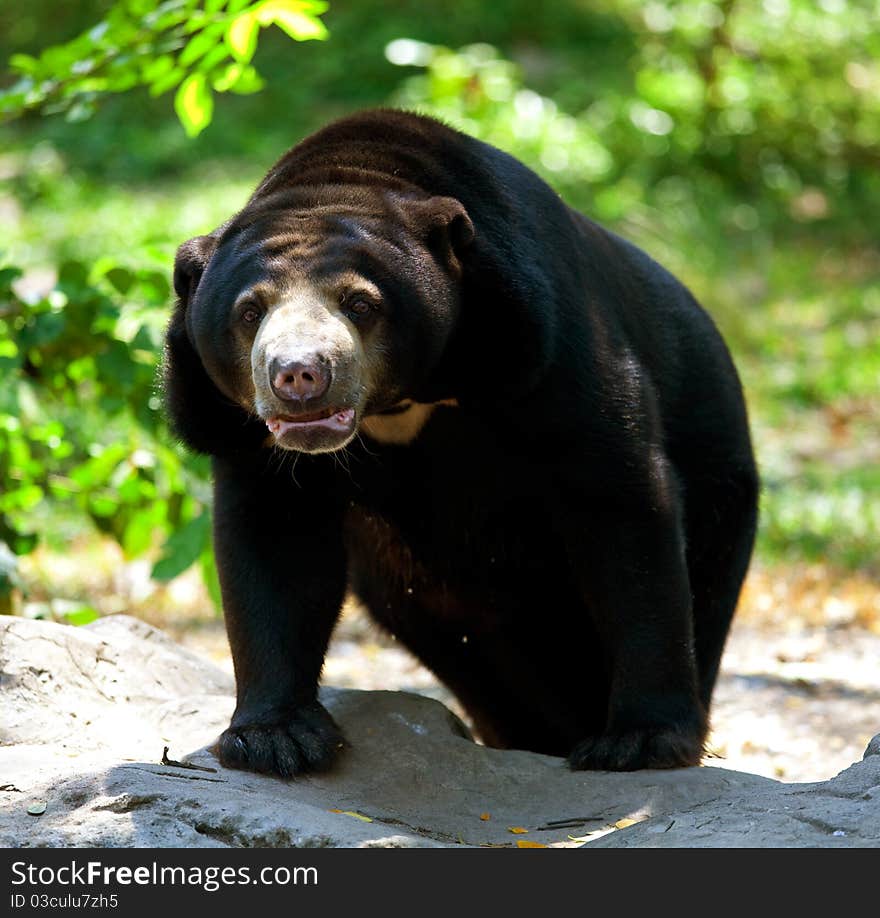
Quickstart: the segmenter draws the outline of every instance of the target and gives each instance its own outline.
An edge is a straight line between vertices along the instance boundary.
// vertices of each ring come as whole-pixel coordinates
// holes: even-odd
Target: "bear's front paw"
[[[247,770],[289,778],[308,772],[324,771],[331,767],[336,757],[345,745],[344,737],[326,710],[317,703],[298,709],[284,719],[234,723],[221,736],[217,745],[217,753],[222,766]]]
[[[584,738],[576,744],[568,758],[569,765],[574,770],[631,771],[645,769],[675,768],[699,765],[703,752],[703,745],[699,737],[690,732],[654,727]]]

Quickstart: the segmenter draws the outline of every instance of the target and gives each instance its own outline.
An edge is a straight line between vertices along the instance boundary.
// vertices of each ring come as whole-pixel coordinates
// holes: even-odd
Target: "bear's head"
[[[440,362],[458,318],[463,254],[474,237],[473,224],[461,203],[455,198],[413,195],[384,188],[334,186],[293,188],[254,197],[238,215],[212,233],[189,240],[178,249],[173,279],[179,302],[168,337],[173,349],[191,348],[185,358],[210,381],[200,388],[246,412],[252,428],[257,418],[280,448],[310,453],[339,450],[353,439],[363,418],[412,397]],[[186,412],[198,413],[201,406],[192,403]],[[199,390],[189,385],[188,400]]]

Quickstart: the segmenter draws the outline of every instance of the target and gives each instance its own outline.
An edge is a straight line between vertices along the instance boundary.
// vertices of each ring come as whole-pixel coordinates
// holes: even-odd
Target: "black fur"
[[[512,157],[431,120],[402,112],[376,111],[345,118],[303,141],[275,165],[242,212],[210,236],[182,246],[174,281],[180,300],[169,327],[165,370],[168,408],[177,433],[194,448],[214,456],[216,552],[238,687],[238,709],[218,748],[224,764],[287,776],[329,765],[344,740],[315,697],[322,661],[348,585],[377,621],[415,653],[459,697],[486,743],[568,756],[574,768],[625,770],[698,764],[721,653],[750,557],[756,525],[758,482],[740,383],[726,347],[709,317],[681,284],[640,250],[567,207],[541,179]],[[396,305],[387,333],[392,339],[384,372],[389,398],[374,394],[366,414],[389,411],[401,397],[423,402],[457,400],[457,407],[439,405],[415,441],[398,447],[357,438],[342,455],[292,455],[266,446],[267,426],[235,403],[235,385],[222,357],[231,298],[256,275],[278,271],[278,252],[266,255],[267,226],[296,235],[303,219],[325,219],[335,207],[361,209],[403,253],[393,258],[379,242],[337,251],[379,277]],[[443,197],[462,206],[426,216],[405,203]],[[448,328],[434,330],[430,291],[446,297]],[[388,204],[376,217],[376,194]]]

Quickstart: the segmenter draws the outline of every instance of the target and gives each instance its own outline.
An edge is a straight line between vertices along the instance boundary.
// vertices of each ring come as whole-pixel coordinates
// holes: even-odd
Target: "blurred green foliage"
[[[188,139],[163,99],[151,97],[142,69],[130,92],[84,98],[81,84],[64,118],[29,115],[8,126],[0,166],[0,211],[11,219],[6,258],[26,273],[5,272],[0,287],[0,539],[25,552],[39,535],[64,539],[85,517],[117,540],[131,557],[151,551],[157,576],[169,577],[198,562],[216,593],[209,538],[207,467],[174,448],[159,414],[155,377],[174,246],[213,227],[237,208],[273,160],[308,131],[349,110],[391,102],[428,111],[515,154],[544,175],[567,201],[630,237],[685,280],[714,315],[731,343],[747,392],[765,484],[759,551],[764,559],[815,559],[876,570],[880,537],[880,453],[875,436],[880,414],[880,259],[874,227],[880,199],[880,33],[872,26],[877,10],[870,0],[712,0],[651,2],[562,0],[551,7],[521,0],[428,5],[409,0],[335,2],[322,17],[331,40],[293,45],[280,30],[266,30],[249,62],[265,79],[259,94],[227,97],[197,138]],[[93,13],[36,0],[24,10],[0,11],[0,41],[37,59],[46,45],[63,43],[101,19],[109,4],[95,1]],[[101,100],[98,112],[84,122],[79,104]],[[179,34],[170,53],[177,63],[187,47]],[[227,16],[252,10],[256,4],[225,5]]]
[[[570,85],[554,99],[526,87],[523,71],[486,44],[475,44],[458,52],[406,39],[389,44],[386,54],[393,63],[423,67],[426,73],[409,80],[395,98],[403,106],[426,108],[505,149],[518,149],[568,196],[574,196],[605,220],[621,220],[641,205],[701,207],[707,197],[721,206],[720,227],[747,231],[799,222],[851,220],[880,195],[880,178],[876,170],[880,128],[880,70],[876,70],[880,33],[871,29],[872,5],[839,7],[840,17],[831,17],[814,4],[763,4],[761,15],[754,16],[754,4],[716,3],[614,4],[644,35],[626,66],[630,80],[623,84],[599,87],[581,82],[577,100]],[[829,67],[829,44],[846,48]]]
[[[164,552],[154,566],[154,576],[162,581],[173,578],[199,559],[211,566],[206,460],[187,458],[170,441],[162,416],[155,375],[170,287],[166,274],[147,268],[132,271],[105,259],[88,270],[78,261],[61,263],[56,284],[46,296],[29,298],[14,289],[20,272],[12,267],[0,271],[0,435],[0,539],[19,555],[35,548],[48,508],[71,508],[121,545],[127,558],[137,557],[153,547],[163,533],[168,536]]]

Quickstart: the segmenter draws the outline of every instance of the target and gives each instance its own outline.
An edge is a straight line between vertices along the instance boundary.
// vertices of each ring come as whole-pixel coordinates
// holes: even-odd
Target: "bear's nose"
[[[330,371],[325,359],[319,355],[307,360],[284,361],[276,358],[271,361],[269,368],[269,377],[272,391],[278,398],[289,401],[302,401],[320,398],[328,389],[330,382]]]

